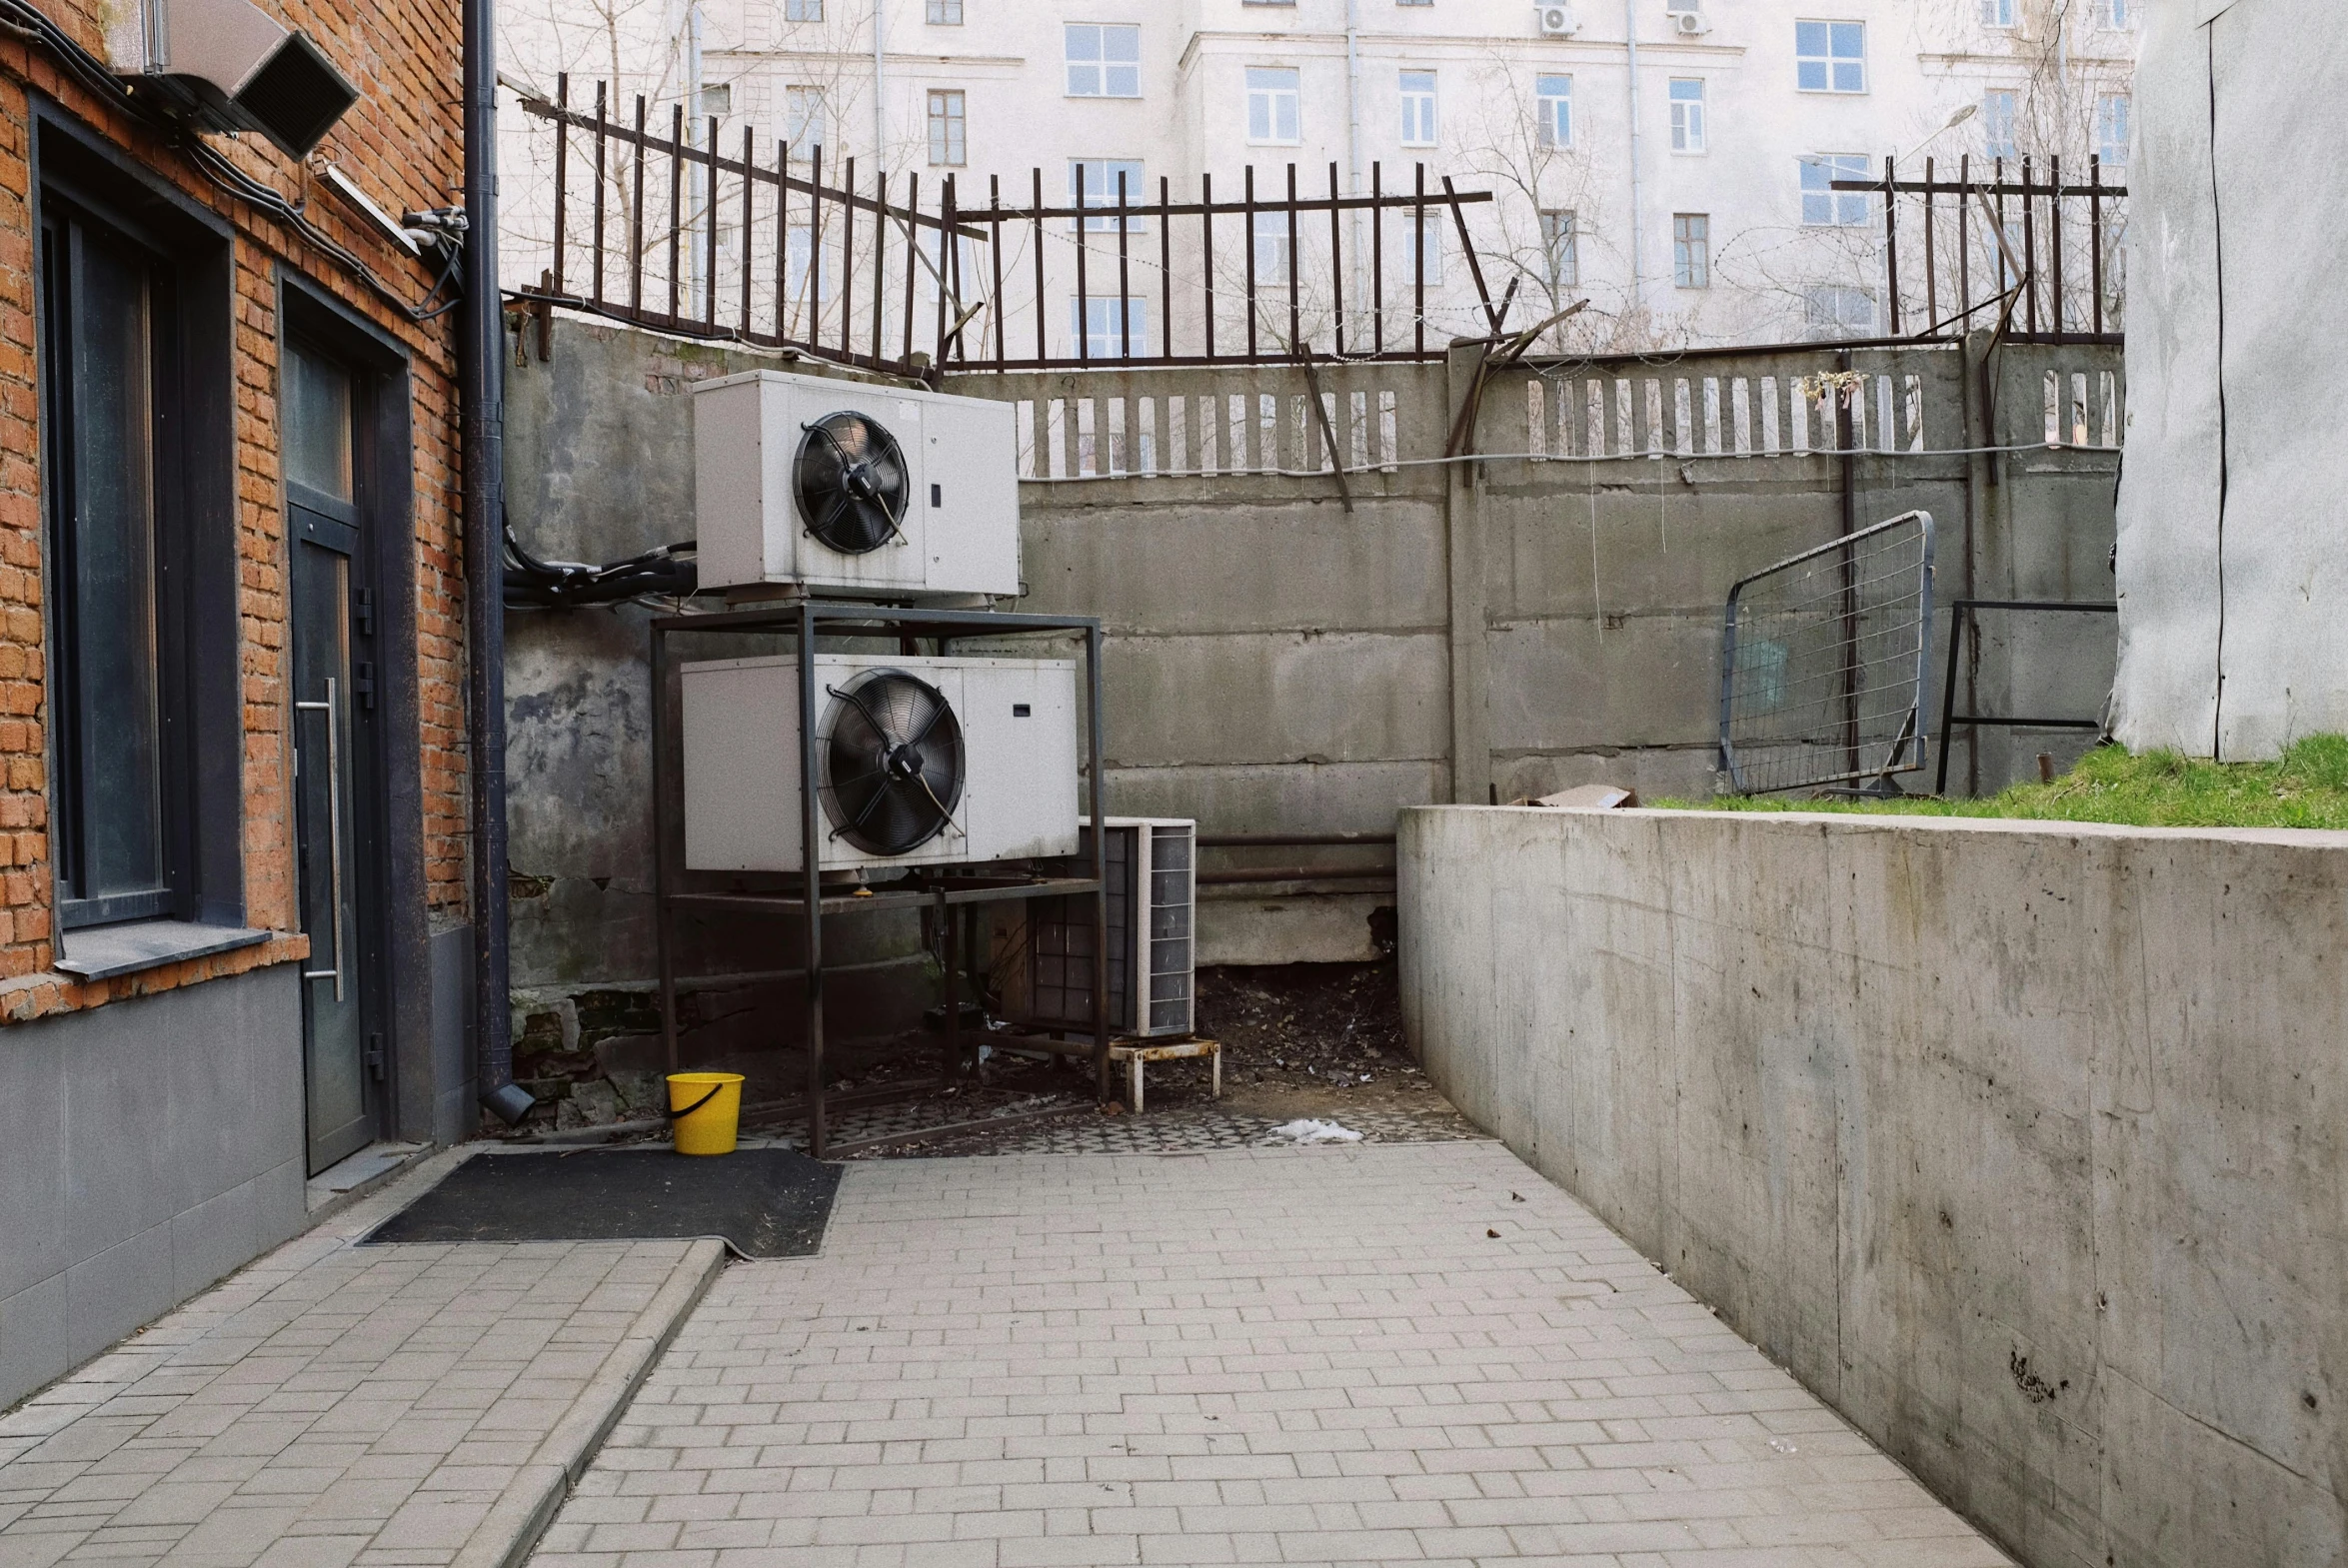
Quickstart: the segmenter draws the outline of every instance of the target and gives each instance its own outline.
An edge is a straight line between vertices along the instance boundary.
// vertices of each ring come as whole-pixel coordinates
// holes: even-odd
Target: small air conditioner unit
[[[1535,7],[1539,32],[1544,37],[1570,37],[1578,31],[1580,25],[1577,15],[1571,6],[1560,4],[1544,4]]]
[[[694,388],[698,572],[703,589],[739,589],[778,583],[878,597],[1016,596],[1021,592],[1016,405],[1004,402],[763,371],[702,382]]]
[[[1108,817],[1105,850],[1109,899],[1109,1016],[1112,1033],[1125,1037],[1183,1036],[1194,1030],[1195,822],[1185,818]],[[1085,1034],[1093,1028],[1094,904],[1091,896],[1073,896],[1006,905],[997,937],[1013,948],[996,970],[1005,977],[1006,1011],[1027,1024]],[[1089,817],[1082,830],[1079,854],[1090,855],[1092,830]]]
[[[1677,32],[1683,36],[1700,36],[1710,31],[1710,23],[1700,11],[1682,10],[1669,13]]]
[[[116,0],[105,34],[110,63],[117,73],[139,77],[207,130],[258,131],[291,157],[305,158],[358,98],[357,90],[305,32],[285,26],[249,0]]]
[[[1075,853],[1079,837],[1078,682],[1074,661],[968,657],[818,655],[816,665],[820,869],[968,863]],[[800,686],[795,656],[689,663],[680,672],[686,866],[699,871],[796,871],[802,869]]]

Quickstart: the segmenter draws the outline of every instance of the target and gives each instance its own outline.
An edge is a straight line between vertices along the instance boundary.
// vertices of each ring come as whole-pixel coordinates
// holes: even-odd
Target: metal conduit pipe
[[[535,1099],[513,1081],[507,934],[508,906],[503,669],[502,382],[504,331],[498,267],[495,0],[462,0],[464,184],[468,229],[463,259],[465,296],[459,317],[462,495],[465,560],[473,890],[474,1002],[478,1087],[482,1103],[511,1125],[529,1112]]]

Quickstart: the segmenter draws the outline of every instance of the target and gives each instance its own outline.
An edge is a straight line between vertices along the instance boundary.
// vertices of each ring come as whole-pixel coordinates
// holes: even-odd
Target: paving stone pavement
[[[1280,1150],[872,1161],[849,1168],[821,1257],[733,1266],[688,1323],[541,1543],[533,1568],[1064,1568],[1068,1565],[1564,1562],[1620,1568],[1970,1568],[2009,1560],[1564,1194],[1489,1140]]]
[[[1293,1141],[1273,1136],[1273,1129],[1297,1118],[1240,1113],[1213,1104],[1149,1111],[1146,1115],[1104,1114],[1088,1102],[1057,1113],[991,1127],[980,1125],[917,1139],[950,1116],[934,1106],[858,1107],[835,1116],[831,1134],[837,1143],[896,1136],[908,1139],[851,1159],[1047,1153],[1072,1154],[1159,1153],[1283,1146]],[[1365,1142],[1424,1142],[1487,1137],[1456,1111],[1445,1105],[1424,1110],[1337,1110],[1320,1116],[1362,1134]],[[743,1144],[805,1147],[805,1130],[795,1129],[769,1137],[746,1137]]]
[[[355,1247],[355,1240],[444,1173],[459,1156],[444,1156],[271,1254],[0,1419],[0,1568],[104,1563],[113,1568],[166,1564],[203,1568],[437,1568],[516,1540],[543,1520],[619,1409],[723,1260],[717,1241]]]

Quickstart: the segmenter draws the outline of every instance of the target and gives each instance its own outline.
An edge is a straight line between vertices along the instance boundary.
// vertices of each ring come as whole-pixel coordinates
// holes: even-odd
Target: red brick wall
[[[38,46],[0,35],[0,1019],[20,1019],[193,982],[303,955],[295,898],[288,739],[287,541],[278,453],[276,265],[299,271],[396,336],[412,354],[418,682],[426,878],[435,921],[464,917],[467,851],[459,467],[454,314],[419,326],[292,233],[218,191],[184,159],[80,85]],[[235,385],[245,746],[244,879],[248,922],[281,933],[267,945],[86,984],[52,970],[51,883],[47,834],[41,586],[43,511],[39,490],[28,87],[59,102],[235,227]],[[360,100],[320,147],[389,211],[461,202],[460,32],[455,6],[411,0],[260,0],[285,22],[306,29],[361,90]],[[211,140],[251,175],[306,206],[309,220],[359,256],[406,299],[421,300],[437,270],[407,257],[353,220],[309,172],[256,137]],[[40,0],[45,10],[100,55],[104,46],[95,0]]]

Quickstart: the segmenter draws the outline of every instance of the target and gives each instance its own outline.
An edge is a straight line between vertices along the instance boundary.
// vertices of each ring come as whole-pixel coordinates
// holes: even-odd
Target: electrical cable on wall
[[[163,137],[186,158],[216,189],[255,208],[296,235],[306,245],[354,276],[365,288],[415,322],[429,322],[453,307],[455,299],[434,303],[454,278],[463,247],[462,225],[432,224],[433,236],[448,255],[441,274],[422,301],[415,304],[353,252],[308,220],[298,203],[241,170],[184,124],[156,109],[109,66],[26,0],[0,0],[0,31],[43,47],[85,88]]]

